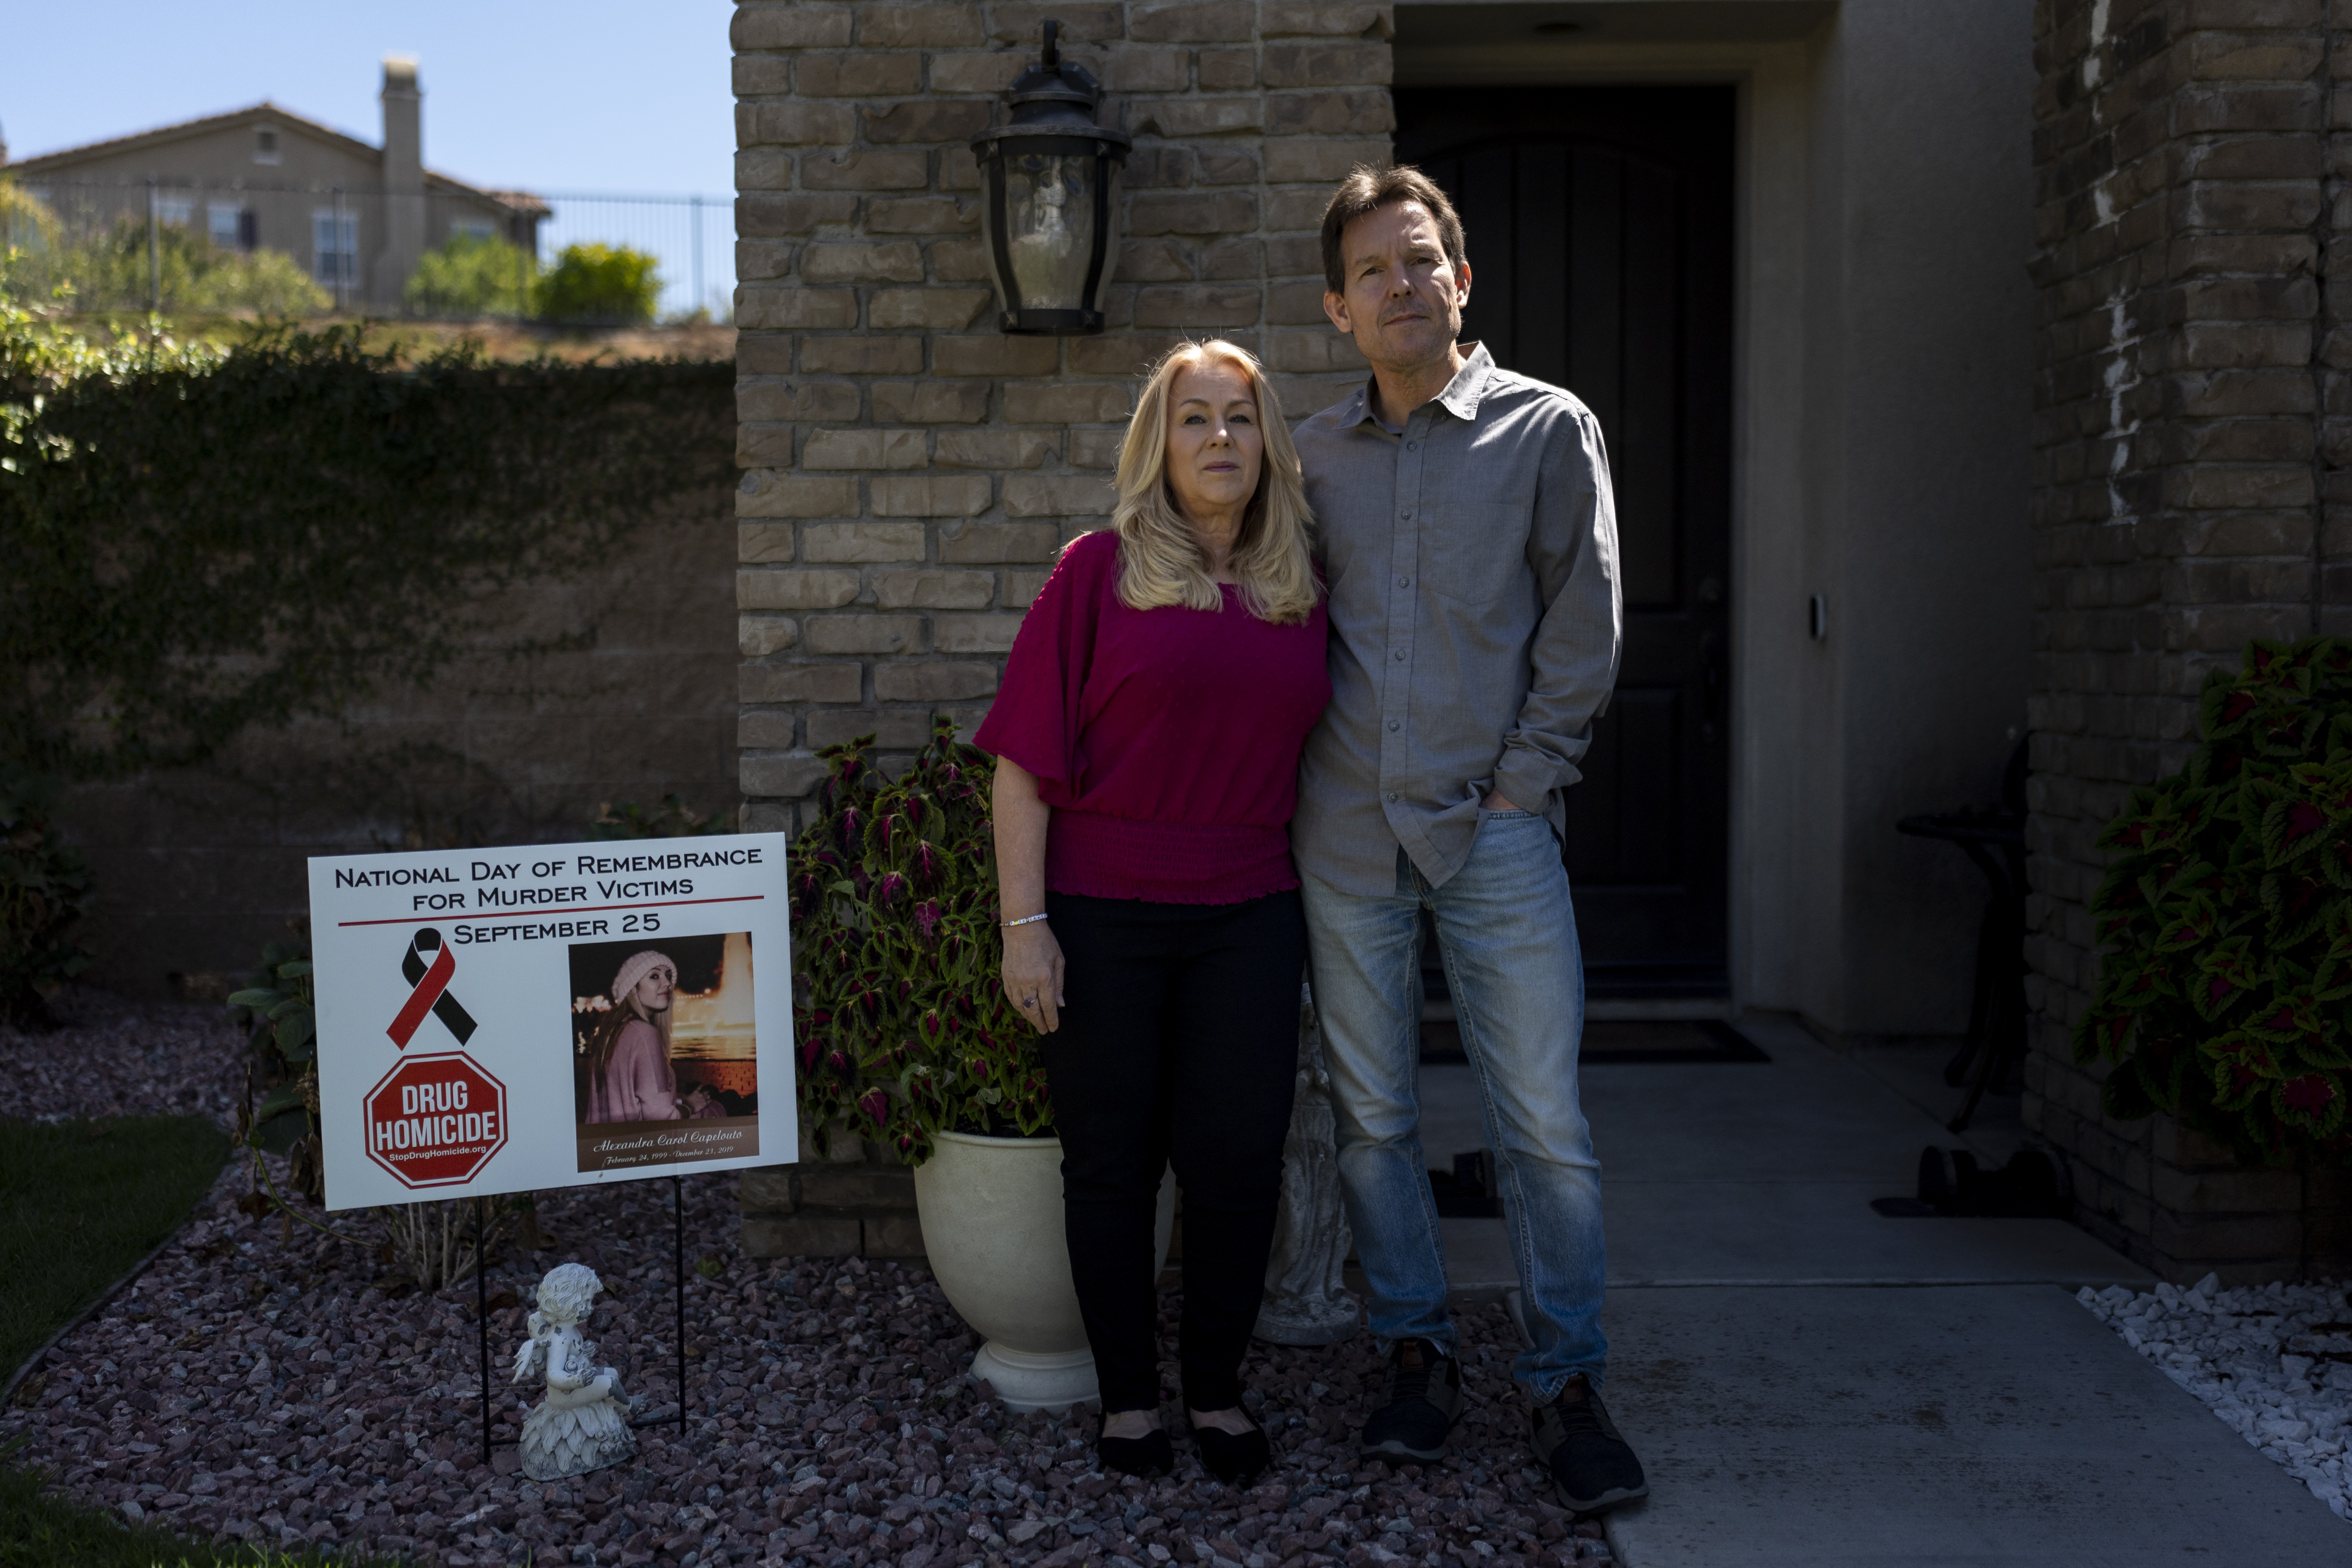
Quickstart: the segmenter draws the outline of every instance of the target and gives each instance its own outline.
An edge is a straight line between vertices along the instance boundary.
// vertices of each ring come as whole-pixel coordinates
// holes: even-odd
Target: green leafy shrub
[[[403,289],[403,304],[411,313],[442,318],[520,317],[528,313],[538,272],[536,258],[523,247],[485,236],[458,235],[423,256]]]
[[[1003,946],[984,753],[956,740],[953,723],[943,719],[905,777],[891,783],[866,760],[873,736],[823,750],[830,769],[812,820],[793,850],[791,886],[800,1099],[822,1150],[835,1122],[890,1146],[906,1163],[922,1163],[940,1130],[1015,1136],[1051,1135],[1051,1107],[1037,1035],[1013,1011],[1000,982]]]
[[[591,243],[568,245],[534,287],[535,313],[543,320],[564,323],[612,325],[636,324],[652,321],[661,289],[655,256],[635,250]]]
[[[215,246],[207,236],[179,224],[160,225],[153,230],[154,254],[150,258],[150,230],[144,218],[131,217],[83,242],[63,247],[47,281],[65,287],[72,308],[84,310],[147,310],[152,304],[165,313],[246,312],[266,317],[315,316],[333,309],[333,295],[314,281],[295,258],[282,252],[264,249],[248,252]]]
[[[0,305],[0,758],[81,779],[203,762],[247,727],[336,715],[385,686],[422,686],[459,655],[519,656],[587,641],[593,625],[546,639],[487,620],[485,595],[604,564],[639,527],[678,515],[732,482],[732,364],[667,362],[494,363],[464,343],[411,363],[367,347],[355,329],[260,330],[226,352],[183,348],[163,338],[96,348]]]
[[[53,782],[16,766],[0,767],[0,1021],[19,1026],[41,1026],[48,1021],[47,1002],[89,963],[89,952],[68,935],[94,885],[86,861],[63,838],[49,820],[57,795]]]
[[[316,1010],[312,961],[308,929],[299,926],[289,940],[265,946],[262,968],[249,985],[226,998],[232,1021],[247,1030],[251,1050],[238,1125],[238,1142],[290,1158],[289,1183],[314,1202],[322,1199],[323,1171],[319,1144]]]
[[[0,248],[47,252],[59,247],[61,229],[50,207],[10,176],[0,174]]]
[[[269,319],[323,314],[332,308],[332,295],[312,279],[295,258],[283,252],[262,248],[247,253],[215,249],[212,265],[200,274],[192,287],[187,309],[199,312],[239,312]]]
[[[2096,996],[2075,1025],[2077,1059],[2113,1061],[2104,1091],[2107,1112],[2126,1121],[2162,1111],[2261,1163],[2343,1163],[2352,1146],[2346,1096],[2352,1088],[2352,642],[2252,642],[2239,670],[2216,669],[2200,693],[2201,747],[2179,774],[2137,790],[2096,842],[2116,858],[2090,906],[2104,963]]]
[[[33,304],[47,300],[61,279],[62,230],[47,205],[12,179],[0,174],[0,300],[20,300]]]

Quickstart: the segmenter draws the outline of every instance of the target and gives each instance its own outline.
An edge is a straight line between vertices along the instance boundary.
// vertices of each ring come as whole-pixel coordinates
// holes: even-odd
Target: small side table
[[[1897,822],[1902,834],[1951,843],[1961,848],[1989,881],[1990,896],[1979,927],[1970,1019],[1965,1042],[1945,1068],[1945,1082],[1955,1087],[1971,1079],[1966,1101],[1948,1127],[1956,1133],[1966,1129],[1987,1089],[2000,1088],[2022,1062],[2025,1045],[2024,954],[2026,881],[2022,814],[2009,810],[1911,816]]]

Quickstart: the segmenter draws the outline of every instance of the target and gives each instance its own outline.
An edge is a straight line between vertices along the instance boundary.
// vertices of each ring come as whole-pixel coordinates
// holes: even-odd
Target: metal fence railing
[[[0,172],[0,289],[16,299],[61,302],[71,311],[221,311],[278,316],[342,314],[465,320],[551,320],[593,324],[730,318],[733,288],[732,205],[724,198],[582,193],[486,193],[435,183],[409,194],[313,183],[209,182],[165,178],[68,180]]]

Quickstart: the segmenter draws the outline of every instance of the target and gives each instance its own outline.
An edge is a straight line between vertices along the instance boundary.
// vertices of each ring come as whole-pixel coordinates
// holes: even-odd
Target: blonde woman
[[[619,968],[610,992],[614,1006],[601,1018],[584,1045],[583,1078],[586,1101],[581,1121],[587,1123],[667,1121],[680,1117],[675,1075],[670,1057],[671,1005],[677,983],[676,966],[665,954],[650,950],[633,955]]]
[[[1222,1479],[1243,1483],[1267,1465],[1267,1438],[1242,1410],[1241,1364],[1255,1322],[1274,1230],[1293,1078],[1305,931],[1287,836],[1300,749],[1328,700],[1323,605],[1297,461],[1261,366],[1240,347],[1216,341],[1175,350],[1149,374],[1120,454],[1114,528],[1073,542],[1029,610],[979,744],[998,758],[993,795],[1009,996],[1044,1041],[1064,1160],[1066,1226],[1079,1300],[1098,1370],[1105,1420],[1097,1448],[1106,1466],[1140,1475],[1170,1469],[1174,1455],[1160,1414],[1153,1226],[1160,1174],[1171,1162],[1186,1196],[1180,1361],[1183,1395],[1203,1465]]]

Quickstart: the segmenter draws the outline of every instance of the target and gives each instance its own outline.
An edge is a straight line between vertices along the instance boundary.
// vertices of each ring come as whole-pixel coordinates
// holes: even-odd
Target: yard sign
[[[770,834],[320,858],[309,861],[319,1040],[320,1110],[327,1206],[335,1209],[793,1162],[797,1156],[784,836]]]

